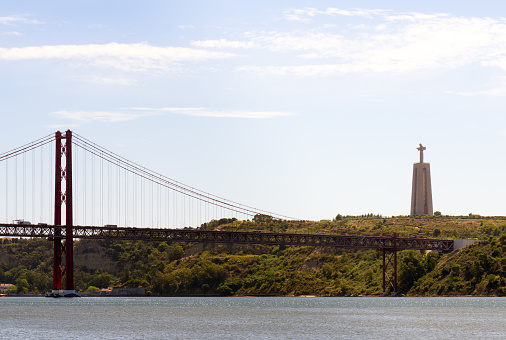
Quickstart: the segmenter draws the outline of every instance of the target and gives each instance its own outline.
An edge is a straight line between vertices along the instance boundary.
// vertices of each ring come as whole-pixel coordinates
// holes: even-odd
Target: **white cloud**
[[[105,28],[105,26],[101,24],[91,24],[93,25],[89,25],[88,28],[93,29],[101,29]]]
[[[195,26],[191,25],[178,25],[177,27],[181,30],[191,30],[195,28]]]
[[[0,23],[6,25],[10,25],[10,26],[18,24],[44,24],[44,23],[38,20],[29,18],[29,15],[12,15],[10,16],[0,17]]]
[[[502,87],[504,88],[494,88],[485,90],[473,91],[466,91],[454,92],[455,94],[465,96],[499,96],[503,97],[506,96],[506,87]]]
[[[420,13],[412,12],[414,13],[408,13],[389,15],[385,15],[385,19],[389,21],[407,21],[416,22],[422,20],[428,20],[446,18],[450,18],[450,15],[446,13],[436,13],[432,14]]]
[[[169,107],[167,108],[132,108],[132,110],[146,111],[155,112],[167,112],[171,113],[191,116],[206,117],[231,118],[245,118],[249,119],[254,118],[273,118],[281,116],[290,116],[294,113],[271,111],[257,111],[235,110],[215,110],[207,108],[197,107],[189,107],[183,108],[179,107]]]
[[[229,118],[258,119],[273,118],[283,116],[291,116],[294,114],[288,112],[266,111],[230,110],[216,110],[200,107],[171,107],[159,108],[135,107],[133,108],[121,108],[111,111],[93,111],[65,110],[54,112],[53,115],[59,118],[65,119],[79,123],[113,123],[131,121],[141,118],[153,116],[158,116],[170,114],[175,114],[200,117]]]
[[[387,72],[395,74],[422,70],[453,69],[470,65],[478,65],[484,67],[498,67],[506,71],[506,19],[499,19],[472,17],[459,17],[441,13],[430,14],[414,13],[399,14],[378,10],[355,10],[347,12],[329,9],[322,11],[310,9],[291,12],[311,16],[323,14],[338,15],[373,16],[370,25],[347,25],[339,29],[339,33],[322,32],[316,29],[307,29],[289,32],[266,32],[246,33],[244,41],[235,43],[239,46],[254,46],[259,49],[275,52],[292,53],[293,57],[289,65],[271,66],[250,65],[238,67],[238,70],[263,73],[310,75],[328,75],[338,73],[382,73]],[[208,43],[207,47],[219,47],[219,44]]]
[[[83,123],[97,122],[106,123],[113,123],[118,122],[131,121],[139,118],[157,115],[157,113],[150,112],[148,113],[121,112],[99,111],[94,111],[90,112],[86,111],[64,111],[59,111],[52,113],[57,117],[61,118],[75,121]]]
[[[191,60],[199,60],[213,58],[221,58],[230,57],[230,54],[211,52],[206,51],[180,47],[158,47],[149,45],[144,43],[130,44],[108,43],[110,44],[68,45],[42,46],[33,47],[11,48],[0,48],[0,59],[7,60],[40,59],[55,59],[88,58],[111,57],[124,58],[147,59],[163,59],[172,61]]]
[[[327,76],[347,73],[370,74],[378,73],[399,74],[429,70],[454,69],[468,66],[497,68],[506,71],[506,18],[493,19],[486,17],[464,17],[441,13],[398,12],[375,9],[304,8],[291,10],[283,13],[292,20],[305,21],[319,16],[326,18],[326,22],[298,30],[244,32],[242,39],[229,39],[225,36],[215,39],[190,41],[191,47],[166,47],[152,46],[147,43],[129,44],[112,43],[106,44],[40,46],[14,48],[0,48],[0,60],[23,60],[46,59],[67,60],[79,66],[83,64],[126,71],[180,71],[184,62],[201,62],[231,58],[239,55],[230,52],[238,49],[241,54],[249,53],[252,58],[248,58],[251,64],[238,66],[236,70],[250,73],[307,76]],[[106,83],[128,84],[128,78],[101,77],[91,78],[87,81]],[[180,29],[192,28],[181,25]],[[349,18],[343,23],[343,17]]]
[[[289,33],[270,32],[266,33],[262,33],[256,36],[252,35],[251,37],[256,44],[273,51],[289,51],[341,51],[341,53],[345,52],[344,49],[350,45],[344,36],[337,34],[329,34],[317,32],[303,33]]]
[[[113,76],[109,77],[94,75],[88,75],[86,76],[77,76],[71,77],[74,79],[86,82],[98,84],[113,85],[131,85],[137,82],[133,79],[128,77],[120,76]]]
[[[311,9],[307,8],[305,9],[292,9],[284,12],[284,15],[287,20],[303,22],[310,22],[312,17],[315,15],[316,9]]]
[[[387,13],[388,11],[383,10],[365,9],[356,8],[354,9],[348,10],[336,8],[328,8],[325,10],[319,10],[315,8],[305,8],[303,9],[291,9],[283,13],[287,20],[303,22],[307,23],[313,21],[311,20],[317,16],[322,15],[336,16],[336,15],[352,17],[360,17],[371,18],[376,15]]]
[[[250,41],[232,41],[224,39],[217,40],[210,40],[196,41],[192,41],[190,45],[201,48],[246,48],[246,49],[255,47],[259,46],[256,42]]]
[[[210,51],[181,47],[162,47],[152,46],[146,43],[126,44],[110,43],[108,44],[70,45],[38,46],[15,48],[0,48],[0,60],[22,60],[45,59],[55,59],[76,60],[90,63],[97,66],[110,67],[132,71],[152,69],[158,69],[167,70],[172,68],[175,63],[186,61],[193,61],[197,62],[212,59],[218,59],[229,58],[235,55],[229,53]]]
[[[13,31],[9,32],[2,32],[1,35],[6,36],[22,36],[23,34],[19,32]]]
[[[246,72],[264,76],[271,74],[282,76],[288,76],[288,75],[304,77],[317,76],[330,76],[335,74],[358,73],[366,72],[367,70],[365,65],[338,64],[325,64],[323,65],[314,65],[292,66],[246,66],[237,68],[236,71]]]

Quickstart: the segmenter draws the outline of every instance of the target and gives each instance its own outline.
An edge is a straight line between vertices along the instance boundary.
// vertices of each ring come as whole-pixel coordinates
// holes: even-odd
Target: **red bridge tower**
[[[71,297],[80,296],[80,292],[75,292],[73,277],[74,272],[73,259],[73,224],[72,179],[72,132],[68,129],[63,135],[60,131],[56,132],[55,182],[55,192],[54,221],[55,229],[53,242],[54,242],[53,286],[52,292],[45,295],[49,297]],[[63,245],[61,234],[62,226],[62,205],[65,204],[65,242]],[[65,266],[62,265],[62,259],[63,253],[65,256]],[[62,279],[65,278],[65,289],[62,289]],[[65,181],[65,192],[62,191],[62,182]],[[65,168],[62,167],[62,160],[65,156]],[[65,140],[64,145],[61,140]]]

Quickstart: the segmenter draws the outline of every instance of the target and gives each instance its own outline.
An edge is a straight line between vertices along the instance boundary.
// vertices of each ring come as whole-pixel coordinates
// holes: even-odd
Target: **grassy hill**
[[[148,294],[180,296],[191,295],[304,295],[337,296],[378,295],[381,291],[381,253],[375,250],[336,249],[317,247],[246,245],[225,245],[103,240],[82,240],[75,243],[75,288],[84,291],[91,286],[102,288],[110,286],[146,287]],[[278,232],[376,235],[397,233],[401,237],[474,238],[482,241],[470,247],[457,250],[450,254],[442,255],[433,252],[405,251],[399,253],[399,291],[404,294],[429,296],[444,295],[505,295],[505,280],[506,217],[461,216],[417,217],[401,216],[388,218],[369,214],[364,216],[336,216],[334,220],[310,221],[278,221],[267,219],[252,221],[240,221],[225,219],[204,224],[200,228],[208,230],[257,230]],[[40,239],[20,239],[0,245],[0,282],[15,284],[20,292],[51,290],[52,280],[52,242]]]

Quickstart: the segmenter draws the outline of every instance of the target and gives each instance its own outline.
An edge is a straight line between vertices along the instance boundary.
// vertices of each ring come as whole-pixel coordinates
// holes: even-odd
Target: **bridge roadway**
[[[368,236],[348,235],[276,233],[252,231],[253,232],[212,231],[189,229],[136,228],[105,226],[73,226],[73,238],[82,239],[107,239],[182,242],[225,243],[279,245],[317,246],[348,248],[374,249],[392,251],[397,251],[409,249],[418,250],[431,250],[446,253],[453,251],[454,247],[454,240],[414,238],[400,238],[395,236]],[[23,237],[54,238],[55,228],[60,230],[61,238],[65,240],[65,226],[58,226],[42,224],[32,225],[10,224],[0,224],[0,236]]]

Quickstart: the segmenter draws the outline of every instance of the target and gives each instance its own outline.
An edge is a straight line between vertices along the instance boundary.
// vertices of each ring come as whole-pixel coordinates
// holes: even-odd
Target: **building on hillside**
[[[0,294],[6,294],[9,288],[9,287],[13,286],[13,284],[3,283],[1,283],[0,286]]]

